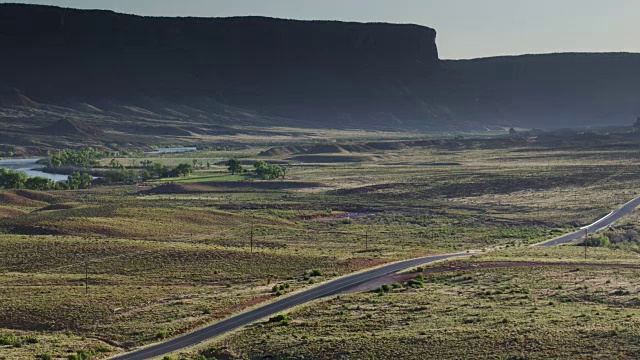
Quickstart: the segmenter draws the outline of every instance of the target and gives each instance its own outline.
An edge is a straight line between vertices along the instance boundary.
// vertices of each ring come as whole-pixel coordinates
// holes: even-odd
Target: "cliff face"
[[[7,55],[0,58],[0,83],[6,87],[19,89],[21,93],[37,102],[58,102],[76,99],[88,102],[108,98],[126,102],[128,98],[143,96],[181,102],[190,97],[203,97],[229,105],[252,109],[270,116],[314,118],[331,124],[332,119],[343,117],[364,117],[382,113],[380,121],[386,120],[390,113],[413,113],[406,108],[414,100],[403,94],[403,87],[422,87],[430,82],[439,65],[434,29],[412,25],[368,24],[316,21],[294,21],[255,17],[237,18],[149,18],[102,11],[85,11],[42,6],[0,5],[0,46]]]
[[[464,61],[439,61],[435,30],[417,25],[367,24],[324,21],[299,21],[254,17],[232,18],[166,18],[133,16],[106,11],[77,10],[46,6],[0,4],[0,119],[21,118],[20,123],[39,129],[64,117],[79,118],[98,128],[138,134],[140,127],[123,123],[165,126],[168,120],[174,126],[185,124],[196,127],[176,132],[205,134],[211,126],[251,125],[383,129],[481,129],[494,126],[565,127],[632,123],[640,113],[640,54],[559,54],[493,58]]]

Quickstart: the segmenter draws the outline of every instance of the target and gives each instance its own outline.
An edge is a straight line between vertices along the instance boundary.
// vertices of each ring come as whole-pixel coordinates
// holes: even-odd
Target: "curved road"
[[[164,342],[153,345],[125,354],[111,358],[114,360],[139,360],[148,359],[186,348],[267,317],[301,304],[320,298],[337,294],[347,289],[355,287],[363,283],[407,269],[436,261],[469,256],[473,254],[459,253],[425,257],[393,263],[369,270],[342,277],[294,294],[245,312],[236,315],[195,331]],[[536,245],[537,246],[553,246],[578,240],[587,233],[592,234],[614,223],[623,217],[631,213],[640,203],[640,196],[624,205],[619,209],[580,230]]]
[[[587,234],[594,234],[600,230],[612,225],[616,222],[634,211],[640,204],[640,196],[626,203],[620,208],[591,224],[586,226],[575,232],[567,234],[551,240],[537,244],[536,246],[553,246],[573,242],[582,239]]]

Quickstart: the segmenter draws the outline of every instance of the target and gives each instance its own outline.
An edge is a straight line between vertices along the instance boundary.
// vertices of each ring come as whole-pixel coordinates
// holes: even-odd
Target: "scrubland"
[[[253,358],[268,355],[277,358],[458,358],[466,356],[496,358],[587,358],[595,353],[602,358],[638,358],[638,350],[632,339],[637,336],[638,294],[634,284],[640,263],[632,240],[611,249],[590,249],[586,261],[582,249],[574,246],[540,249],[527,247],[594,221],[638,194],[640,152],[636,148],[587,145],[559,148],[527,140],[483,140],[414,143],[379,142],[386,146],[329,146],[319,152],[307,149],[249,147],[239,151],[207,151],[119,160],[128,167],[146,159],[173,165],[183,162],[210,162],[210,168],[199,167],[193,176],[131,185],[99,186],[92,189],[46,193],[20,190],[0,192],[0,339],[7,339],[0,348],[0,359],[32,359],[43,354],[62,359],[82,351],[97,359],[182,333],[320,281],[387,262],[431,254],[476,250],[480,253],[441,273],[425,273],[423,287],[397,287],[388,292],[351,294],[309,303],[290,312],[288,321],[260,323],[176,356]],[[285,165],[290,169],[284,180],[263,181],[227,173],[220,161],[237,155],[248,168],[257,159]],[[611,231],[630,235],[640,223],[636,213]],[[481,264],[507,262],[532,263],[528,266],[493,267]]]

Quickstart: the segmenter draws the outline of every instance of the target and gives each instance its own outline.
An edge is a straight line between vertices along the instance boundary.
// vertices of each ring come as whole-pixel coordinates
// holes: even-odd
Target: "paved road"
[[[265,317],[273,315],[297,305],[319,298],[337,294],[344,290],[375,278],[386,276],[409,268],[440,260],[450,259],[450,258],[470,256],[472,254],[461,253],[426,257],[394,263],[370,270],[346,276],[320,285],[243,313],[237,315],[196,331],[177,338],[113,358],[113,360],[136,360],[147,359],[158,356],[190,346],[261,319]]]
[[[602,229],[612,225],[619,220],[634,211],[640,204],[640,197],[638,197],[625,204],[620,208],[614,211],[606,216],[591,224],[582,228],[578,231],[564,235],[560,237],[538,244],[536,246],[553,246],[568,243],[582,239],[587,234],[593,234]]]
[[[377,268],[342,277],[251,310],[226,319],[191,333],[186,334],[173,339],[112,358],[112,360],[137,360],[148,359],[189,347],[227,332],[241,327],[301,304],[320,298],[337,294],[347,289],[375,279],[399,272],[406,269],[441,260],[470,256],[472,254],[460,253],[425,257],[393,263]],[[540,246],[553,246],[574,241],[585,235],[585,231],[591,234],[614,223],[634,210],[640,203],[640,197],[631,201],[605,217],[579,231],[562,236],[536,245]]]

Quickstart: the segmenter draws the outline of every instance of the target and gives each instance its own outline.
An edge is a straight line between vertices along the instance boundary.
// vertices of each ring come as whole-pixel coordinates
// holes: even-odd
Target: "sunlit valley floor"
[[[577,141],[559,149],[555,143],[533,142],[524,139],[490,138],[473,140],[377,140],[355,140],[308,147],[251,146],[233,150],[201,150],[188,154],[138,155],[115,159],[129,169],[139,169],[143,160],[174,166],[183,162],[197,164],[195,173],[186,177],[154,179],[135,185],[101,185],[89,189],[51,191],[3,190],[0,196],[0,355],[7,359],[32,359],[37,356],[105,358],[135,347],[169,338],[250,307],[345,274],[400,259],[455,252],[478,251],[473,257],[450,264],[440,263],[426,267],[422,286],[412,286],[405,280],[386,291],[342,295],[292,309],[285,321],[260,323],[171,356],[176,359],[229,358],[480,358],[637,358],[638,317],[640,309],[636,284],[640,265],[638,250],[640,220],[635,213],[605,233],[612,241],[607,248],[591,248],[585,260],[582,247],[572,246],[533,250],[527,246],[565,233],[591,222],[638,195],[640,151],[619,139],[619,147]],[[256,160],[288,165],[285,179],[261,180],[245,175],[230,175],[223,162],[237,156],[249,170]],[[99,166],[107,167],[112,158],[104,158]],[[428,270],[447,266],[446,272]]]

